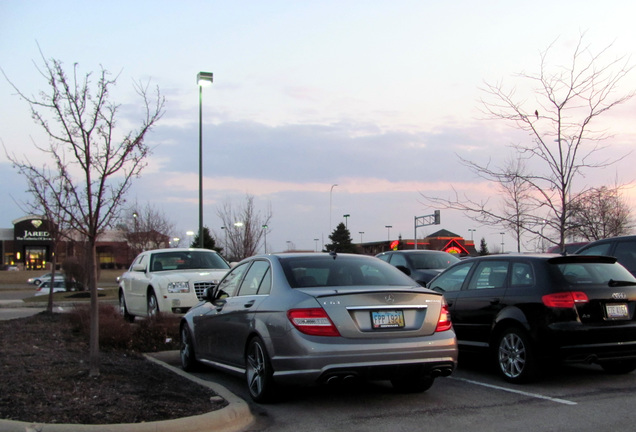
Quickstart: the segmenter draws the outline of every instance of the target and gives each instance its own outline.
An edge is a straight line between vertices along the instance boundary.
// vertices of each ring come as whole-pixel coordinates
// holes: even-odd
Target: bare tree
[[[541,222],[545,220],[557,235],[558,240],[552,240],[563,248],[570,216],[570,202],[575,179],[582,176],[587,169],[607,167],[621,158],[611,159],[601,152],[609,145],[602,143],[611,136],[605,131],[592,128],[598,117],[634,96],[634,91],[621,95],[616,95],[619,83],[633,69],[625,58],[605,60],[611,45],[594,54],[588,45],[584,45],[584,34],[582,34],[570,57],[568,65],[551,67],[549,63],[549,56],[554,49],[554,43],[541,53],[539,71],[535,74],[519,74],[520,79],[533,85],[533,100],[525,100],[515,95],[515,89],[507,90],[501,83],[487,84],[485,90],[486,98],[482,100],[485,112],[492,119],[503,120],[528,133],[532,138],[530,143],[512,144],[513,150],[534,163],[532,173],[523,177],[532,189],[533,208],[544,210],[544,214],[534,213],[535,221],[529,229],[536,235],[542,236]],[[585,193],[584,188],[577,193]]]
[[[254,198],[252,195],[246,195],[244,204],[234,209],[230,201],[226,201],[220,209],[218,209],[217,214],[222,221],[224,227],[226,238],[226,246],[225,248],[226,258],[231,261],[237,261],[256,254],[260,246],[261,241],[268,229],[268,225],[272,216],[271,209],[268,208],[267,213],[263,215],[255,209]]]
[[[622,197],[621,187],[609,188],[604,186],[592,189],[574,199],[571,204],[571,215],[569,233],[575,237],[590,241],[616,236],[628,234],[632,227],[631,210]]]
[[[610,136],[606,131],[594,129],[599,117],[618,105],[634,97],[634,91],[621,95],[616,95],[620,81],[633,69],[625,58],[605,60],[611,45],[596,54],[585,44],[583,33],[565,66],[550,66],[549,55],[555,50],[554,43],[541,53],[539,70],[536,74],[518,73],[519,83],[530,83],[530,96],[517,96],[517,88],[507,89],[502,83],[486,84],[484,89],[483,109],[488,118],[504,121],[529,134],[530,141],[510,145],[518,158],[526,160],[532,167],[519,178],[524,188],[524,206],[531,211],[524,218],[524,229],[531,233],[563,248],[571,215],[571,196],[585,193],[588,188],[582,187],[573,194],[574,180],[581,179],[586,171],[595,168],[606,167],[622,158],[609,159],[603,151],[609,145],[603,144]],[[505,170],[492,169],[489,163],[469,162],[470,167],[484,177],[509,185],[509,179]],[[497,212],[489,215],[485,206],[483,212],[491,219],[509,220],[505,213]],[[556,232],[556,239],[550,235]]]
[[[145,166],[150,149],[144,142],[144,137],[163,114],[164,100],[157,88],[155,97],[150,97],[147,85],[135,84],[135,89],[141,98],[144,110],[140,128],[121,135],[115,127],[119,106],[110,101],[110,89],[116,85],[117,78],[110,78],[110,73],[102,68],[94,83],[92,72],[80,76],[76,62],[69,78],[60,60],[53,59],[47,60],[42,54],[43,65],[38,70],[49,86],[33,97],[23,93],[4,75],[21,98],[29,104],[33,120],[43,128],[49,138],[48,144],[34,144],[37,149],[52,159],[51,172],[39,169],[25,157],[21,160],[14,156],[11,161],[21,167],[21,172],[37,179],[51,188],[47,199],[59,200],[67,196],[67,203],[58,202],[70,227],[83,236],[88,246],[88,283],[91,294],[90,351],[89,375],[99,376],[99,326],[97,284],[96,242],[99,235],[116,220],[133,178],[137,177]]]
[[[461,196],[456,190],[454,198],[450,199],[423,195],[424,199],[436,207],[462,211],[466,215],[479,224],[490,226],[500,226],[513,232],[517,246],[517,252],[521,251],[522,236],[527,229],[535,223],[532,214],[534,209],[530,200],[531,186],[525,179],[527,173],[524,160],[520,158],[516,159],[511,158],[506,161],[503,167],[492,168],[488,165],[483,167],[461,158],[462,163],[481,177],[496,184],[499,200],[494,205],[488,200],[477,201],[465,194]]]
[[[144,206],[140,206],[136,201],[126,209],[119,225],[124,232],[124,236],[132,251],[134,256],[145,250],[168,247],[168,243],[175,229],[175,225],[166,217],[165,213],[148,203]]]

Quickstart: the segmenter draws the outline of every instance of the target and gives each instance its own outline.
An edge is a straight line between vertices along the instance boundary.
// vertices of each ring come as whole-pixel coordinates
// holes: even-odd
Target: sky
[[[218,210],[226,203],[239,208],[250,194],[262,215],[271,210],[267,243],[268,251],[313,250],[326,242],[337,224],[345,221],[355,243],[414,237],[414,218],[431,214],[436,210],[423,196],[451,198],[454,190],[475,199],[498,203],[496,188],[462,166],[459,157],[480,162],[502,162],[512,143],[526,142],[531,138],[507,124],[484,118],[480,103],[485,82],[515,85],[519,73],[537,73],[541,52],[554,42],[556,58],[565,58],[582,34],[595,52],[610,45],[610,55],[636,59],[636,4],[632,1],[430,1],[426,0],[252,1],[29,1],[1,0],[0,5],[0,69],[0,125],[0,228],[12,228],[12,221],[23,216],[26,182],[7,160],[7,152],[45,164],[33,144],[47,144],[47,138],[32,121],[28,105],[18,97],[6,78],[27,95],[47,88],[38,70],[43,57],[60,59],[70,71],[76,62],[80,73],[98,71],[101,66],[119,77],[111,99],[122,105],[120,124],[122,128],[138,126],[141,105],[133,84],[140,81],[158,87],[166,99],[165,114],[145,139],[153,149],[148,165],[129,192],[126,200],[158,209],[177,226],[174,235],[189,239],[185,232],[198,229],[198,88],[195,77],[199,71],[214,72],[214,84],[203,89],[204,224],[222,242]],[[629,154],[636,137],[636,99],[606,113],[600,125],[612,133],[606,155],[626,156],[614,166],[585,174],[585,183],[596,186],[636,182],[632,168],[636,154]],[[475,241],[484,238],[492,251],[514,249],[514,238],[499,227],[480,226],[460,212],[443,209],[439,225],[418,228],[418,239],[442,228]],[[636,72],[623,79],[619,91],[636,90]],[[629,205],[636,205],[632,190],[628,190]]]

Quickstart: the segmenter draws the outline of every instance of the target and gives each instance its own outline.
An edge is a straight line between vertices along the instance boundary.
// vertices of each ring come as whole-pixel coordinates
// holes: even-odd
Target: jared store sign
[[[15,240],[29,241],[36,240],[45,241],[50,240],[50,232],[47,230],[48,226],[41,220],[32,220],[28,221],[25,221],[15,226]]]

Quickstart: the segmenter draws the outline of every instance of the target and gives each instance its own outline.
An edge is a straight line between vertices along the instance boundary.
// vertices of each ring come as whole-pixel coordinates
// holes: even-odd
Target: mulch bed
[[[41,313],[32,317],[0,322],[0,418],[30,422],[46,423],[99,424],[133,423],[166,420],[202,414],[227,406],[227,401],[217,397],[213,391],[181,377],[145,359],[141,354],[127,351],[101,352],[100,357],[100,376],[89,378],[89,344],[84,335],[74,331],[67,317],[62,314]]]

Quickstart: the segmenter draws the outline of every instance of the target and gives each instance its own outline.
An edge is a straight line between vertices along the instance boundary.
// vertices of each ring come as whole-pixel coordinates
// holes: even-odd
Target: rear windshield
[[[582,262],[580,263],[571,263],[557,264],[553,266],[558,272],[559,276],[572,285],[596,285],[600,284],[609,286],[610,282],[626,282],[636,284],[636,278],[620,264],[614,263],[608,263]]]
[[[293,288],[351,286],[359,285],[398,286],[413,286],[417,285],[413,280],[394,267],[379,259],[364,257],[355,257],[339,255],[335,259],[328,255],[318,255],[314,257],[297,257],[281,258],[281,264],[289,284]]]

